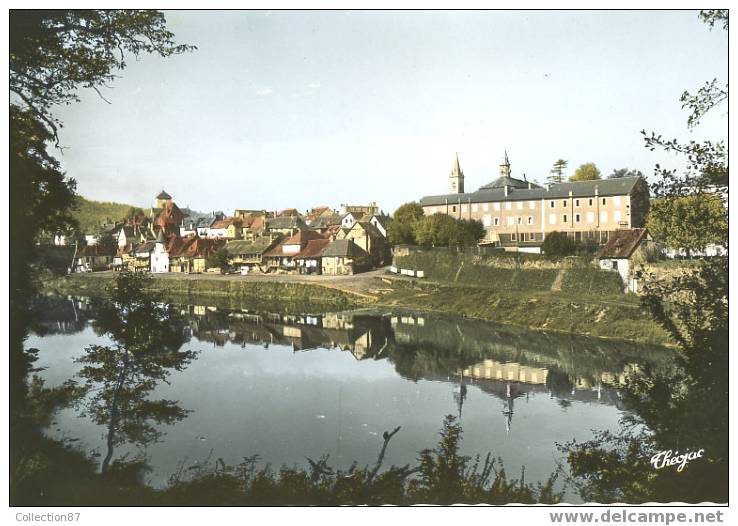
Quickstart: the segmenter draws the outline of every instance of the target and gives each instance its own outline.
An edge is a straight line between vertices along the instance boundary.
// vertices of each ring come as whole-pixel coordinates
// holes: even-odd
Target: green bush
[[[567,256],[574,255],[577,249],[576,242],[570,238],[566,233],[554,231],[546,235],[541,248],[542,252],[548,256]]]
[[[156,495],[157,500],[167,505],[348,505],[485,503],[490,504],[524,503],[529,504],[538,503],[554,504],[561,501],[563,494],[554,489],[557,476],[553,473],[545,483],[529,484],[521,476],[520,480],[508,478],[503,466],[488,453],[485,458],[462,456],[459,451],[462,434],[461,427],[450,414],[445,419],[437,447],[420,452],[418,466],[390,467],[380,473],[380,469],[389,440],[400,428],[385,434],[385,443],[374,466],[358,467],[355,462],[347,471],[337,470],[328,465],[327,456],[315,461],[308,458],[309,468],[283,467],[276,473],[268,467],[261,469],[255,467],[259,457],[247,457],[238,466],[226,466],[220,458],[213,467],[206,466],[189,476],[175,475],[167,488]]]

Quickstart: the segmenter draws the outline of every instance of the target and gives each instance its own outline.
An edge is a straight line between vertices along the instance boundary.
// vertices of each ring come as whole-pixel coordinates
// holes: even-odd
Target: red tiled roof
[[[246,228],[250,228],[256,218],[253,214],[249,213],[244,215],[241,218],[241,226]]]
[[[638,246],[641,241],[647,233],[647,229],[643,228],[636,228],[632,229],[624,229],[613,232],[610,236],[607,243],[596,253],[596,257],[601,258],[629,258]]]
[[[277,213],[277,217],[282,217],[295,216],[299,215],[298,210],[294,208],[288,208],[283,210],[282,210]]]
[[[236,218],[230,217],[214,221],[209,228],[228,228],[232,224],[236,224],[237,227],[240,223],[240,220]]]
[[[298,244],[302,246],[311,240],[319,239],[324,238],[324,235],[314,230],[301,230],[283,242],[283,244],[288,245],[294,245]]]
[[[318,206],[320,207],[315,207],[308,213],[307,217],[310,221],[314,220],[322,214],[327,211],[331,208],[327,206]]]
[[[307,242],[307,245],[298,253],[293,256],[296,258],[314,258],[319,257],[321,253],[326,246],[331,243],[331,240],[326,238],[322,238],[318,239],[313,239]]]
[[[165,228],[172,225],[176,226],[180,225],[185,216],[174,202],[167,202],[165,205],[156,217],[154,221],[155,225],[161,228]]]
[[[201,238],[199,237],[193,237],[182,241],[184,242],[180,245],[176,245],[173,250],[169,252],[170,257],[206,257],[210,255],[225,244],[225,240]]]
[[[256,216],[253,220],[249,226],[249,230],[254,233],[259,232],[264,229],[265,220],[265,216]]]
[[[285,242],[281,242],[276,245],[271,249],[267,251],[263,254],[263,257],[280,257],[284,255],[283,252],[282,248],[284,244],[287,244]]]

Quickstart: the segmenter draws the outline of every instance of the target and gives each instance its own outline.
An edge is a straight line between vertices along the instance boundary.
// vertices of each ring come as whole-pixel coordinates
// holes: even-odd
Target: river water
[[[231,310],[202,305],[177,305],[184,320],[181,350],[196,352],[189,362],[147,385],[141,400],[128,400],[129,418],[123,417],[122,432],[111,441],[104,403],[94,411],[85,401],[58,410],[46,432],[51,438],[66,441],[97,459],[145,458],[150,468],[146,481],[161,488],[172,474],[219,459],[230,465],[256,453],[261,464],[307,466],[307,459],[328,455],[332,467],[347,468],[354,462],[373,465],[383,442],[383,432],[402,426],[388,446],[384,466],[414,464],[420,450],[435,447],[445,415],[455,415],[463,427],[462,453],[473,456],[491,454],[503,460],[508,476],[518,478],[524,465],[526,481],[543,481],[565,460],[555,444],[592,438],[592,430],[615,430],[624,411],[618,391],[628,373],[646,362],[660,361],[665,353],[661,348],[561,334],[537,332],[476,320],[409,312],[358,311],[333,313],[279,314],[241,309]],[[90,353],[90,346],[112,346],[112,340],[95,326],[96,309],[85,298],[50,299],[43,318],[27,341],[27,347],[39,349],[37,366],[48,388],[72,380],[79,382],[86,374],[79,359]],[[160,416],[176,406],[179,418]],[[96,378],[102,392],[110,378]],[[577,496],[567,493],[567,502],[578,502]]]

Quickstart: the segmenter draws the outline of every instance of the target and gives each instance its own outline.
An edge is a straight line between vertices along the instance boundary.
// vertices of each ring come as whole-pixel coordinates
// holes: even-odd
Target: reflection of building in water
[[[602,373],[600,381],[593,383],[585,379],[578,378],[573,381],[569,379],[567,375],[555,370],[528,366],[517,363],[504,363],[490,360],[485,361],[457,371],[449,380],[455,382],[457,378],[466,377],[471,384],[503,401],[503,413],[506,418],[506,427],[508,431],[514,411],[514,399],[524,396],[528,397],[530,393],[546,393],[553,398],[590,402],[598,402],[620,407],[619,382],[624,381],[633,366],[629,364],[624,372],[618,375],[610,373]]]
[[[464,375],[477,379],[494,379],[536,384],[545,384],[548,372],[545,368],[532,367],[516,363],[504,363],[491,360],[486,360],[463,370]]]
[[[201,317],[192,319],[193,335],[203,341],[210,341],[217,345],[223,345],[228,342],[245,344],[259,344],[267,347],[271,344],[291,346],[294,351],[309,350],[319,348],[337,348],[350,352],[358,359],[381,353],[388,341],[388,332],[384,318],[343,314],[309,315],[286,315],[271,313],[264,314],[245,311],[227,313],[214,311],[209,308],[195,307],[193,310]]]
[[[477,379],[492,379],[512,381],[533,384],[547,384],[549,368],[534,367],[512,362],[500,362],[492,360],[486,360],[480,363],[475,364],[463,370],[464,375]],[[573,389],[599,389],[602,385],[618,387],[623,386],[631,374],[638,371],[638,364],[628,362],[620,373],[604,372],[596,374],[593,378],[577,377],[572,381]],[[458,370],[455,374],[461,374]]]
[[[403,316],[391,316],[391,324],[393,327],[399,324],[425,326],[425,319],[423,316],[411,315],[405,315]]]
[[[89,302],[78,298],[69,297],[62,299],[43,297],[35,298],[33,302],[35,308],[33,330],[37,334],[43,335],[50,334],[72,334],[82,331],[86,326],[90,318],[91,310]]]

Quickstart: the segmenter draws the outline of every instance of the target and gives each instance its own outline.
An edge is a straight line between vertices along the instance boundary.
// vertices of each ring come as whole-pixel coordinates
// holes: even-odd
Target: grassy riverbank
[[[217,306],[223,308],[248,308],[276,312],[315,312],[372,306],[402,308],[464,316],[517,325],[532,329],[544,329],[662,345],[669,344],[668,337],[634,296],[619,294],[595,294],[580,290],[576,293],[560,291],[491,290],[487,287],[421,281],[377,274],[373,277],[356,276],[352,279],[333,279],[328,277],[306,280],[293,277],[189,276],[155,276],[150,285],[151,290],[167,301]],[[114,277],[113,273],[96,273],[44,278],[42,285],[44,292],[69,295],[102,296]]]
[[[437,283],[416,281],[393,282],[393,290],[382,296],[382,303],[387,306],[399,306],[418,310],[460,315],[522,326],[532,329],[542,329],[569,332],[603,338],[621,339],[660,345],[670,345],[667,334],[651,317],[648,311],[640,306],[636,297],[621,295],[604,296],[580,293],[544,292],[494,291],[479,287],[442,285]]]

